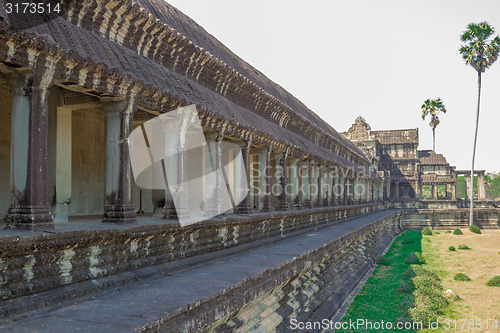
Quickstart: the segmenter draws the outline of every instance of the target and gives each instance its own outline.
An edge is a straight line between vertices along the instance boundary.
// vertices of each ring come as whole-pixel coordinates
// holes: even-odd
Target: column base
[[[279,204],[276,208],[276,210],[281,211],[286,211],[290,209],[290,207],[286,204]]]
[[[262,212],[272,212],[274,210],[273,207],[274,206],[264,204],[264,206],[262,208]]]
[[[163,219],[178,219],[177,213],[174,205],[165,205],[163,209]]]
[[[242,207],[238,207],[236,211],[237,214],[249,214],[253,213],[253,209],[249,206],[240,206]]]
[[[137,214],[135,211],[133,206],[107,206],[104,213],[102,223],[137,223]]]
[[[55,229],[53,217],[48,207],[11,207],[6,218],[6,225],[5,229],[16,229],[36,231],[51,230]]]
[[[303,208],[312,208],[312,204],[310,200],[305,200],[303,204],[302,205]]]

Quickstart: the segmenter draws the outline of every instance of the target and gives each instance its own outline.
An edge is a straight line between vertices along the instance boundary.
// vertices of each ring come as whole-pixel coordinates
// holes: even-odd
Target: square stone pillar
[[[13,100],[12,109],[10,183],[10,207],[6,218],[7,228],[15,228],[33,230],[53,229],[54,225],[48,202],[48,192],[47,188],[48,178],[47,170],[48,166],[48,89],[52,83],[52,78],[38,78],[31,74],[22,74],[11,77],[9,81],[12,89]]]
[[[134,209],[132,198],[132,186],[133,176],[131,170],[131,165],[128,146],[128,137],[131,132],[132,128],[133,115],[136,110],[137,106],[134,100],[130,98],[124,101],[117,101],[110,98],[101,98],[103,108],[106,114],[106,164],[105,209],[102,222],[107,223],[132,223],[136,222],[136,213]]]
[[[257,170],[258,168],[257,177],[257,184],[258,182],[257,194],[258,198],[257,199],[258,202],[255,205],[259,211],[263,209],[266,193],[266,168],[267,148],[261,148],[257,150]]]
[[[264,168],[265,188],[264,198],[263,209],[264,212],[268,212],[272,211],[271,200],[271,160],[272,148],[270,147],[268,148],[264,148],[265,150]]]
[[[63,106],[57,107],[56,136],[56,199],[54,213],[54,218],[55,222],[68,222],[69,208],[71,200],[72,178],[72,110]]]
[[[477,173],[478,185],[478,200],[486,200],[486,195],[485,180],[485,176],[484,172],[479,172]]]
[[[302,208],[303,200],[303,193],[302,193],[304,181],[303,180],[303,164],[304,162],[299,158],[297,158],[294,164],[295,168],[296,180],[296,189],[294,201],[294,206],[297,210],[298,209]]]
[[[276,175],[280,189],[280,192],[278,196],[278,204],[276,208],[279,210],[288,210],[289,208],[287,201],[287,195],[286,191],[287,187],[288,169],[287,164],[287,152],[275,152],[275,158],[277,165],[276,171],[277,175]]]
[[[456,183],[452,183],[454,184],[451,184],[451,190],[452,200],[457,200],[456,191],[457,193],[457,187]]]
[[[436,200],[438,199],[437,194],[437,186],[436,184],[432,184],[433,199]]]
[[[328,206],[328,201],[329,199],[327,187],[327,180],[326,175],[327,177],[326,167],[324,166],[319,166],[319,178],[320,194],[319,207],[324,207]]]
[[[312,176],[311,174],[312,170],[311,161],[307,159],[305,160],[304,160],[302,165],[303,167],[303,179],[304,183],[303,190],[304,188],[303,199],[303,207],[307,208],[311,208],[312,206],[311,185]]]
[[[238,205],[237,209],[237,213],[242,214],[250,214],[253,210],[251,204],[250,191],[249,193],[251,167],[250,160],[250,155],[251,139],[240,143],[241,152],[245,171],[245,175],[238,175],[246,178],[247,188],[247,192],[244,200]]]
[[[223,206],[222,203],[222,189],[224,185],[223,176],[222,172],[215,172],[212,177],[207,177],[207,179],[210,183],[209,186],[212,190],[209,196],[205,210],[208,215],[217,215],[222,213]],[[209,155],[209,159],[214,158],[209,162],[213,171],[221,170],[223,166],[223,160],[222,141],[224,137],[224,133],[214,132],[216,133],[211,133],[206,137],[208,146]]]

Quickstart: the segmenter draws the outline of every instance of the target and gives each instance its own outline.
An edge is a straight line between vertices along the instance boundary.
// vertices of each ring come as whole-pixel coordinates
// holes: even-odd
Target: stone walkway
[[[162,275],[140,281],[136,283],[110,290],[84,301],[63,307],[47,310],[39,310],[28,314],[28,318],[12,322],[0,322],[0,332],[98,332],[133,332],[136,328],[152,322],[186,305],[200,301],[244,280],[245,278],[257,276],[268,269],[276,267],[353,231],[393,213],[395,211],[384,211],[354,219],[309,233],[262,246],[247,252],[211,261],[186,270],[167,275]]]

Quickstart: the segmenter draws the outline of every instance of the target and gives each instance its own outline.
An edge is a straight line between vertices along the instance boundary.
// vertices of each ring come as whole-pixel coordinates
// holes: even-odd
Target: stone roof
[[[73,82],[95,88],[114,89],[104,84],[96,87],[91,75],[113,78],[117,84],[122,83],[144,93],[138,94],[141,104],[164,105],[167,112],[174,101],[179,106],[195,103],[198,109],[230,121],[234,124],[271,137],[340,165],[351,166],[357,165],[334,153],[333,148],[335,144],[350,151],[364,163],[369,163],[363,152],[288,92],[237,56],[195,22],[172,6],[161,0],[91,0],[86,2],[75,2],[75,8],[69,17],[61,17],[29,29],[11,38],[17,41],[31,40],[24,44],[38,48],[43,53],[53,53],[58,61],[75,64],[72,70],[56,69],[66,75],[75,77]],[[0,59],[12,51],[5,46],[10,35],[2,35],[0,30]],[[90,68],[87,79],[81,77],[78,72],[81,67]],[[9,56],[15,62],[16,57]]]
[[[436,154],[434,151],[430,150],[422,150],[417,152],[420,160],[421,165],[449,165],[449,164],[446,159],[442,154]]]
[[[375,138],[382,144],[418,144],[419,140],[418,135],[418,129],[403,129],[399,130],[391,130],[371,131],[371,135]]]

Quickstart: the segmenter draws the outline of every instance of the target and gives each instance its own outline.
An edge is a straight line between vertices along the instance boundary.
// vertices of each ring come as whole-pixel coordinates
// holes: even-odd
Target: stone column
[[[342,175],[340,175],[339,178],[339,185],[338,189],[339,193],[339,204],[342,205],[346,205],[346,194],[345,177]]]
[[[316,200],[315,206],[318,207],[323,207],[324,190],[323,188],[324,180],[323,182],[324,173],[324,169],[322,165],[318,163],[317,168],[317,179],[316,179],[318,190],[318,194]]]
[[[72,113],[71,109],[59,106],[56,111],[56,150],[56,161],[55,184],[56,191],[55,198],[54,218],[55,222],[67,222],[69,214],[69,207],[71,200],[72,176]]]
[[[437,186],[436,184],[432,184],[433,199],[436,200],[437,200]]]
[[[137,106],[134,100],[131,98],[125,101],[116,101],[106,98],[101,98],[103,108],[106,114],[106,180],[105,193],[106,197],[105,208],[103,219],[103,223],[131,223],[136,222],[136,213],[132,201],[132,183],[133,179],[131,171],[131,166],[127,139],[132,129],[133,114],[136,110]]]
[[[344,182],[345,202],[347,205],[351,205],[352,203],[351,193],[353,185],[350,176],[346,176]]]
[[[310,168],[310,180],[311,202],[311,206],[312,208],[317,207],[318,203],[318,198],[320,191],[318,188],[318,176],[319,170],[317,170],[317,166],[314,161],[311,161]]]
[[[329,200],[328,201],[328,206],[333,206],[335,205],[335,201],[336,199],[334,194],[333,189],[335,185],[335,178],[333,175],[333,171],[327,168],[328,191],[328,196]]]
[[[333,179],[332,180],[331,199],[332,197],[331,204],[333,206],[339,205],[339,188],[338,190],[339,179],[338,175],[334,174],[332,174]]]
[[[400,190],[400,185],[399,181],[396,181],[395,184],[395,200],[399,200],[400,198],[400,192],[399,194]]]
[[[48,181],[48,161],[47,157],[48,149],[48,89],[52,84],[52,78],[38,78],[31,74],[21,74],[11,77],[9,81],[13,97],[12,106],[11,139],[10,190],[10,206],[6,219],[8,228],[14,228],[32,230],[54,229],[54,225],[52,216],[49,210],[47,185]]]
[[[305,184],[304,189],[306,192],[304,193],[303,202],[303,206],[306,208],[312,208],[311,184],[312,179],[311,168],[312,170],[311,161],[309,160],[304,160],[303,167],[303,177],[305,181]]]
[[[272,211],[271,200],[271,161],[272,147],[268,147],[270,148],[264,148],[265,150],[265,163],[264,170],[265,170],[264,174],[265,180],[265,190],[264,197],[263,210],[264,212],[268,212]]]
[[[207,135],[208,147],[210,158],[213,158],[213,160],[209,162],[213,165],[210,169],[215,172],[213,177],[210,179],[213,190],[210,196],[207,201],[207,206],[205,210],[209,215],[217,215],[222,213],[222,199],[223,177],[221,167],[222,169],[223,165],[222,157],[223,159],[222,142],[225,133],[214,132]]]
[[[451,192],[452,200],[455,200],[453,201],[457,200],[456,193],[456,185],[457,187],[456,183],[452,183],[454,184],[451,184]]]
[[[485,176],[484,172],[479,172],[477,173],[478,185],[478,200],[485,200],[486,198],[485,180],[484,177]]]
[[[258,210],[262,210],[264,203],[266,195],[266,164],[267,152],[267,148],[261,148],[257,150],[258,180],[258,201],[255,205]]]
[[[170,187],[171,184],[167,184],[165,191],[165,205],[163,209],[163,219],[178,219],[176,208],[173,197]],[[168,158],[164,160],[164,166],[166,171],[169,170],[175,170],[177,167],[176,158]],[[162,139],[165,141],[165,149],[168,151],[173,151],[176,149],[177,141],[171,140],[168,136]]]
[[[303,181],[303,165],[304,161],[299,158],[296,161],[296,170],[297,182],[296,195],[294,201],[294,206],[297,210],[298,209],[302,208],[303,201],[302,190],[304,182]]]
[[[240,143],[240,144],[243,161],[245,170],[245,174],[240,176],[246,177],[247,186],[247,191],[245,199],[238,205],[237,213],[242,214],[248,214],[252,212],[251,200],[249,192],[251,167],[250,162],[250,155],[251,139],[246,141]]]
[[[464,174],[466,194],[465,192],[465,198],[470,200],[471,190],[471,180],[470,173],[466,174]]]
[[[289,208],[287,201],[287,196],[286,191],[288,170],[287,165],[287,152],[277,152],[274,154],[277,166],[276,170],[278,183],[280,187],[280,193],[278,196],[278,204],[276,208],[279,210],[288,210]],[[278,166],[279,163],[279,168]]]

